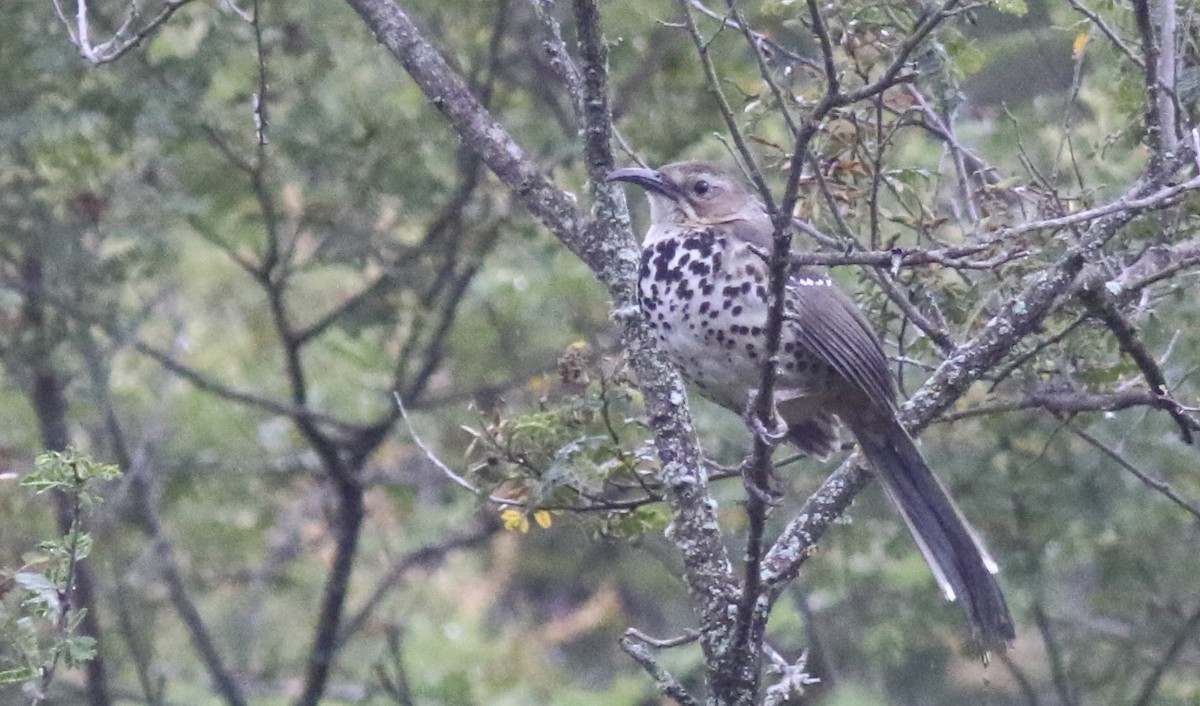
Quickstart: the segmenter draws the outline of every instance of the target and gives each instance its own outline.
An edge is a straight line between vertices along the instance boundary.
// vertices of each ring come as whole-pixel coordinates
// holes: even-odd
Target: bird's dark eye
[[[706,181],[701,179],[695,182],[692,188],[694,193],[701,196],[707,193],[710,189],[710,184]]]

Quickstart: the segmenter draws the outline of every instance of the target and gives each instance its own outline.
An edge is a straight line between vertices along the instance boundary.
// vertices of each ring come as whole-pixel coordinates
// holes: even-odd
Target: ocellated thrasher
[[[896,390],[881,343],[856,305],[821,271],[792,267],[786,287],[785,316],[779,350],[776,407],[787,428],[787,439],[803,451],[824,457],[835,448],[837,421],[848,427],[905,520],[947,599],[960,601],[971,621],[973,634],[985,650],[1003,650],[1015,636],[1012,619],[994,574],[998,569],[897,418]],[[762,380],[768,315],[769,258],[774,246],[772,221],[762,205],[738,181],[705,162],[680,162],[656,170],[633,168],[613,170],[607,180],[633,183],[647,190],[652,221],[643,243],[638,288],[640,310],[680,372],[708,398],[741,413]]]

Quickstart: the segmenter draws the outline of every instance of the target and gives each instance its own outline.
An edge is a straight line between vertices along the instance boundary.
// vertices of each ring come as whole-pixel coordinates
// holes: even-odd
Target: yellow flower
[[[523,533],[527,533],[530,528],[529,521],[523,512],[519,510],[510,508],[502,511],[500,515],[506,530],[517,530]]]

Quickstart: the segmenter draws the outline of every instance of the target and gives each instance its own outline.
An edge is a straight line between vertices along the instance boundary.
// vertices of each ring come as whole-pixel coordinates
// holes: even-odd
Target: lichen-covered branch
[[[649,674],[653,679],[657,688],[662,695],[673,700],[682,706],[699,706],[699,702],[689,694],[681,682],[672,674],[659,664],[646,646],[638,642],[628,634],[619,638],[619,644],[623,650]]]

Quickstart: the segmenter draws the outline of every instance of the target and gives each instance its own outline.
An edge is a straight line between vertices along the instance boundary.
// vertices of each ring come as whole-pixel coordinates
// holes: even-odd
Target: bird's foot
[[[751,391],[743,415],[745,422],[759,440],[766,444],[770,451],[786,438],[789,428],[772,401],[770,412],[769,427],[757,413],[757,391]],[[774,479],[768,462],[761,467],[757,467],[753,459],[747,459],[741,469],[745,489],[752,498],[768,506],[775,506],[783,495],[782,491],[775,487]]]
[[[786,439],[789,430],[788,426],[779,413],[773,402],[771,406],[770,418],[770,429],[756,412],[757,402],[757,391],[751,391],[748,396],[748,402],[743,414],[744,421],[756,437],[773,448]]]

